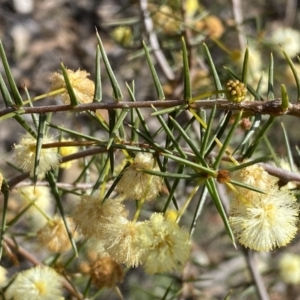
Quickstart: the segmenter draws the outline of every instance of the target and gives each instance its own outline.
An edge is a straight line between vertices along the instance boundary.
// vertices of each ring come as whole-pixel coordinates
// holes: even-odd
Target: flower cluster
[[[157,196],[159,190],[161,185],[161,178],[144,173],[139,169],[148,169],[153,170],[154,166],[154,161],[152,155],[139,153],[135,158],[131,166],[124,171],[121,179],[118,184],[117,189],[120,193],[119,199],[108,199],[102,202],[99,196],[92,196],[85,195],[81,198],[73,215],[73,219],[77,229],[84,235],[101,241],[101,252],[104,257],[109,257],[117,263],[125,264],[128,267],[135,267],[139,265],[143,265],[147,273],[151,274],[171,271],[176,269],[185,263],[190,253],[189,234],[178,226],[174,219],[165,217],[160,213],[153,213],[149,220],[141,222],[127,220],[128,213],[122,201],[125,199],[138,199],[143,196],[147,200],[152,199]],[[139,185],[138,189],[134,185]]]
[[[19,144],[14,144],[15,154],[15,164],[24,170],[29,172],[32,177],[34,173],[34,168],[36,152],[36,144],[37,142],[35,138],[28,134],[26,134],[21,140]],[[44,178],[46,172],[59,166],[60,156],[57,152],[57,148],[42,148],[40,154],[39,163],[36,172],[38,179]],[[54,142],[53,138],[49,137],[44,137],[42,141],[43,144],[53,143]]]
[[[135,267],[141,264],[145,266],[146,272],[150,274],[169,271],[176,269],[186,261],[189,255],[190,249],[188,232],[182,229],[173,221],[165,219],[161,213],[154,213],[151,217],[149,221],[139,222],[133,222],[124,217],[125,211],[122,205],[117,201],[110,199],[106,200],[101,206],[101,201],[94,196],[85,196],[81,200],[74,214],[73,218],[78,230],[79,230],[85,235],[101,240],[104,252],[109,254],[110,257],[119,263],[123,263],[129,267]]]
[[[231,227],[239,242],[246,247],[258,251],[268,251],[278,247],[287,245],[295,235],[297,231],[296,225],[298,221],[299,207],[293,194],[287,190],[280,190],[276,183],[276,179],[268,174],[261,166],[253,165],[235,173],[232,177],[236,180],[253,187],[262,191],[262,193],[245,188],[237,186],[235,191],[232,195],[232,200],[230,206],[230,217],[229,219]]]
[[[245,100],[245,96],[247,92],[245,85],[238,80],[229,80],[226,85],[226,95],[229,101],[234,102],[241,102]]]

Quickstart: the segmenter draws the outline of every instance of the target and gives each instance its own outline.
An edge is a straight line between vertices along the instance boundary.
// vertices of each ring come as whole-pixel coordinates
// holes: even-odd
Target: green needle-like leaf
[[[70,82],[67,71],[63,63],[61,63],[61,65],[62,75],[63,75],[66,86],[70,99],[71,105],[73,106],[77,106],[79,103],[73,88]]]
[[[212,178],[210,178],[205,181],[206,188],[207,186],[209,193],[210,194],[217,209],[221,218],[222,218],[226,230],[235,247],[236,247],[236,245],[234,235],[231,229],[226,213],[220,198],[219,195],[215,182]]]
[[[299,102],[300,100],[300,78],[299,73],[298,73],[292,60],[291,59],[283,49],[282,51],[291,69],[296,83],[297,89],[297,98]],[[300,59],[298,55],[299,64],[300,63]]]
[[[165,99],[165,95],[164,94],[163,89],[156,71],[149,53],[149,51],[144,41],[143,42],[143,46],[146,56],[146,57],[150,70],[154,83],[156,90],[158,99],[160,100],[164,100]]]
[[[100,59],[101,54],[100,49],[98,44],[96,52],[95,65],[95,85],[94,102],[101,102],[102,100],[102,87],[101,78]]]
[[[289,105],[289,99],[286,88],[284,84],[281,84],[281,107],[283,111],[286,111],[288,109]]]
[[[123,108],[110,134],[110,137],[107,144],[107,149],[109,149],[116,136],[116,134],[120,127],[123,126],[123,122],[127,115],[129,111],[129,109],[127,108],[125,109]]]
[[[201,194],[198,201],[193,218],[191,225],[190,232],[190,236],[193,236],[193,234],[196,228],[197,222],[204,207],[205,202],[207,198],[208,192],[208,190],[206,186],[204,185],[202,188]]]
[[[291,149],[289,140],[288,135],[287,133],[284,125],[282,121],[281,123],[281,126],[283,131],[285,142],[287,150],[288,159],[291,171],[295,172],[294,168],[295,170],[295,165],[292,152]]]
[[[4,197],[3,197],[2,214],[1,226],[0,241],[0,260],[2,259],[3,249],[3,243],[4,235],[6,231],[6,219],[8,207],[9,195],[9,188],[8,190],[7,185],[4,181],[3,185],[2,190],[1,188]],[[5,188],[4,186],[5,184]]]
[[[163,116],[158,115],[157,118],[162,126],[164,130],[167,135],[167,136],[172,142],[174,146],[183,158],[185,158],[187,157],[183,150],[182,149],[177,141],[176,141],[174,136],[171,130],[168,125],[164,120],[162,117]],[[169,149],[168,145],[166,145],[166,149]],[[155,110],[156,110],[155,107],[151,107]],[[171,122],[170,118],[169,119]],[[172,124],[173,126],[173,121]]]
[[[211,176],[214,177],[218,176],[217,175],[217,172],[214,170],[207,167],[204,167],[187,159],[184,159],[180,157],[171,154],[165,153],[161,154],[179,163],[184,164],[198,171]]]
[[[219,91],[223,89],[222,86],[220,79],[215,66],[209,50],[206,44],[204,42],[203,45],[208,61],[213,78],[215,83],[215,87],[217,91]],[[219,97],[223,98],[224,96],[224,94],[221,94],[217,93],[217,97]]]
[[[274,96],[274,61],[272,53],[270,55],[270,60],[268,76],[268,99],[272,99],[276,98]]]
[[[45,134],[46,120],[47,116],[44,114],[40,114],[39,117],[39,124],[38,129],[36,146],[35,153],[34,167],[33,178],[33,182],[36,183],[37,181],[37,176],[38,176],[37,172],[40,162],[40,158],[43,141]]]
[[[242,82],[243,82],[246,87],[247,85],[247,80],[249,60],[249,50],[247,46],[244,56],[243,64],[242,77]]]
[[[222,147],[219,151],[217,156],[213,165],[213,168],[217,169],[220,162],[231,140],[236,128],[238,125],[243,113],[242,109],[237,116],[234,123],[231,127],[226,137]]]
[[[56,201],[57,206],[59,211],[61,215],[70,241],[73,249],[76,256],[78,256],[77,248],[70,229],[68,224],[66,220],[66,218],[61,200],[57,186],[55,180],[53,173],[50,171],[46,173],[46,178],[49,183],[52,193]]]
[[[122,100],[123,96],[121,90],[114,74],[111,67],[107,56],[105,50],[98,32],[96,32],[96,34],[101,53],[104,63],[106,69],[112,86],[113,92],[113,96],[116,101],[118,101]]]
[[[179,112],[187,108],[189,106],[186,104],[182,105],[181,105],[167,108],[158,110],[152,113],[151,115],[153,116],[169,114],[173,112]]]
[[[12,100],[10,95],[3,78],[1,74],[0,75],[0,87],[1,93],[5,103],[6,107],[9,107],[14,105],[13,101]]]
[[[168,188],[169,193],[168,198],[164,206],[163,211],[165,213],[169,207],[170,202],[173,201],[174,204],[177,209],[178,209],[177,204],[177,202],[175,198],[175,193],[179,183],[180,179],[181,178],[175,178],[175,179],[173,183],[171,188],[169,183],[169,185],[168,186],[168,182],[166,179],[165,181]],[[185,166],[181,164],[178,166],[177,173],[178,174],[183,174],[185,167]]]
[[[268,130],[272,125],[274,122],[276,117],[271,115],[266,123],[257,135],[255,139],[247,150],[243,156],[244,159],[250,158],[259,144],[261,140]]]
[[[11,72],[8,62],[3,45],[1,39],[0,41],[0,54],[5,71],[7,77],[11,90],[15,103],[18,107],[24,106],[23,105],[23,100],[19,92],[16,84]]]
[[[188,102],[192,99],[192,94],[190,78],[189,63],[188,55],[185,41],[183,36],[182,38],[182,46],[183,64],[183,68],[184,86],[184,100]]]
[[[170,118],[171,120],[174,124],[177,130],[179,131],[183,138],[185,140],[192,150],[200,163],[204,166],[207,166],[207,164],[205,160],[201,155],[200,149],[197,148],[188,135],[176,120],[171,117]]]
[[[186,179],[190,179],[200,177],[202,177],[199,173],[195,174],[190,174],[174,173],[166,172],[168,171],[163,172],[146,169],[136,169],[137,171],[141,171],[148,174],[157,176],[162,177],[173,178]]]
[[[202,127],[204,132],[202,143],[202,146],[200,150],[201,155],[203,156],[205,155],[205,151],[207,147],[209,136],[210,136],[213,123],[216,112],[216,106],[215,104],[210,114],[209,120],[207,124],[207,128],[205,130],[202,125]]]

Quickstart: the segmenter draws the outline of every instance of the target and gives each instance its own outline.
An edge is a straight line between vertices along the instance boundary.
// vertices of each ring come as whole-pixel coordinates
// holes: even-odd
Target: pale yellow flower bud
[[[226,84],[226,95],[228,100],[232,102],[241,102],[245,100],[245,96],[247,92],[247,90],[243,83],[237,80],[229,80]]]

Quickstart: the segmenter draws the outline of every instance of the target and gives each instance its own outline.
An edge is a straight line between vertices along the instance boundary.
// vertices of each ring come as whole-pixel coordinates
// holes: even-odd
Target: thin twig
[[[150,108],[153,106],[157,108],[170,108],[182,105],[187,104],[187,108],[200,109],[198,108],[211,109],[216,105],[217,108],[221,110],[228,110],[237,111],[244,110],[244,111],[252,114],[257,113],[264,115],[265,114],[275,116],[290,115],[300,117],[300,102],[290,103],[288,109],[283,110],[281,106],[281,98],[267,101],[244,101],[240,103],[229,102],[227,99],[203,100],[199,100],[193,103],[189,104],[182,100],[160,100],[148,101],[126,102],[102,103],[97,103],[81,104],[76,106],[66,105],[38,106],[40,107],[24,107],[20,108],[14,107],[9,107],[0,111],[0,117],[11,113],[15,113],[20,115],[25,114],[40,114],[52,112],[66,112],[64,111],[72,112],[95,111],[100,109],[113,110],[119,108]]]
[[[257,268],[257,265],[255,261],[255,256],[254,258],[255,253],[251,250],[247,249],[244,249],[244,253],[247,261],[248,266],[255,284],[259,298],[261,300],[268,300],[270,299],[263,281],[262,277]]]
[[[164,55],[161,49],[155,32],[153,27],[153,23],[148,9],[148,1],[146,0],[140,0],[140,8],[142,15],[142,21],[143,19],[145,29],[149,37],[149,41],[154,54],[159,64],[168,80],[172,81],[176,78]]]
[[[239,0],[232,0],[233,12],[234,17],[238,32],[238,37],[240,48],[241,50],[245,49],[246,45],[246,40],[242,23],[243,23],[243,17],[241,5],[241,1]]]

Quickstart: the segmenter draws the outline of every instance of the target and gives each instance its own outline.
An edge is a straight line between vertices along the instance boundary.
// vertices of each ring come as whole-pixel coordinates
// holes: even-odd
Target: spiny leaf
[[[208,61],[212,74],[215,84],[216,90],[218,91],[222,90],[222,85],[220,80],[212,58],[209,50],[206,44],[204,42],[203,45]],[[219,97],[223,98],[224,96],[224,94],[221,94],[217,93],[217,97],[221,96]]]
[[[5,71],[7,77],[12,93],[15,103],[18,107],[24,106],[23,105],[23,100],[19,92],[11,71],[9,66],[8,62],[3,45],[1,39],[0,41],[0,54]]]
[[[62,75],[63,75],[66,86],[70,99],[71,105],[73,106],[77,106],[79,103],[75,93],[68,76],[68,73],[63,63],[61,63],[61,65]]]
[[[184,85],[184,100],[188,102],[189,101],[192,99],[192,95],[190,77],[189,64],[188,55],[185,41],[183,36],[182,39],[182,47],[183,63],[183,67]]]
[[[122,100],[123,96],[121,90],[114,74],[111,67],[107,56],[103,45],[100,37],[98,33],[98,31],[96,31],[96,34],[101,53],[105,66],[106,69],[112,86],[113,92],[113,96],[116,101],[118,101]]]
[[[149,53],[149,51],[144,41],[143,42],[143,46],[146,56],[146,57],[150,70],[155,86],[157,94],[157,96],[159,100],[163,100],[165,99],[165,95],[164,94],[163,89],[156,71]]]
[[[96,52],[95,65],[95,87],[94,98],[94,102],[101,102],[102,100],[102,89],[101,78],[100,59],[100,54],[101,54],[99,45],[98,44]]]

